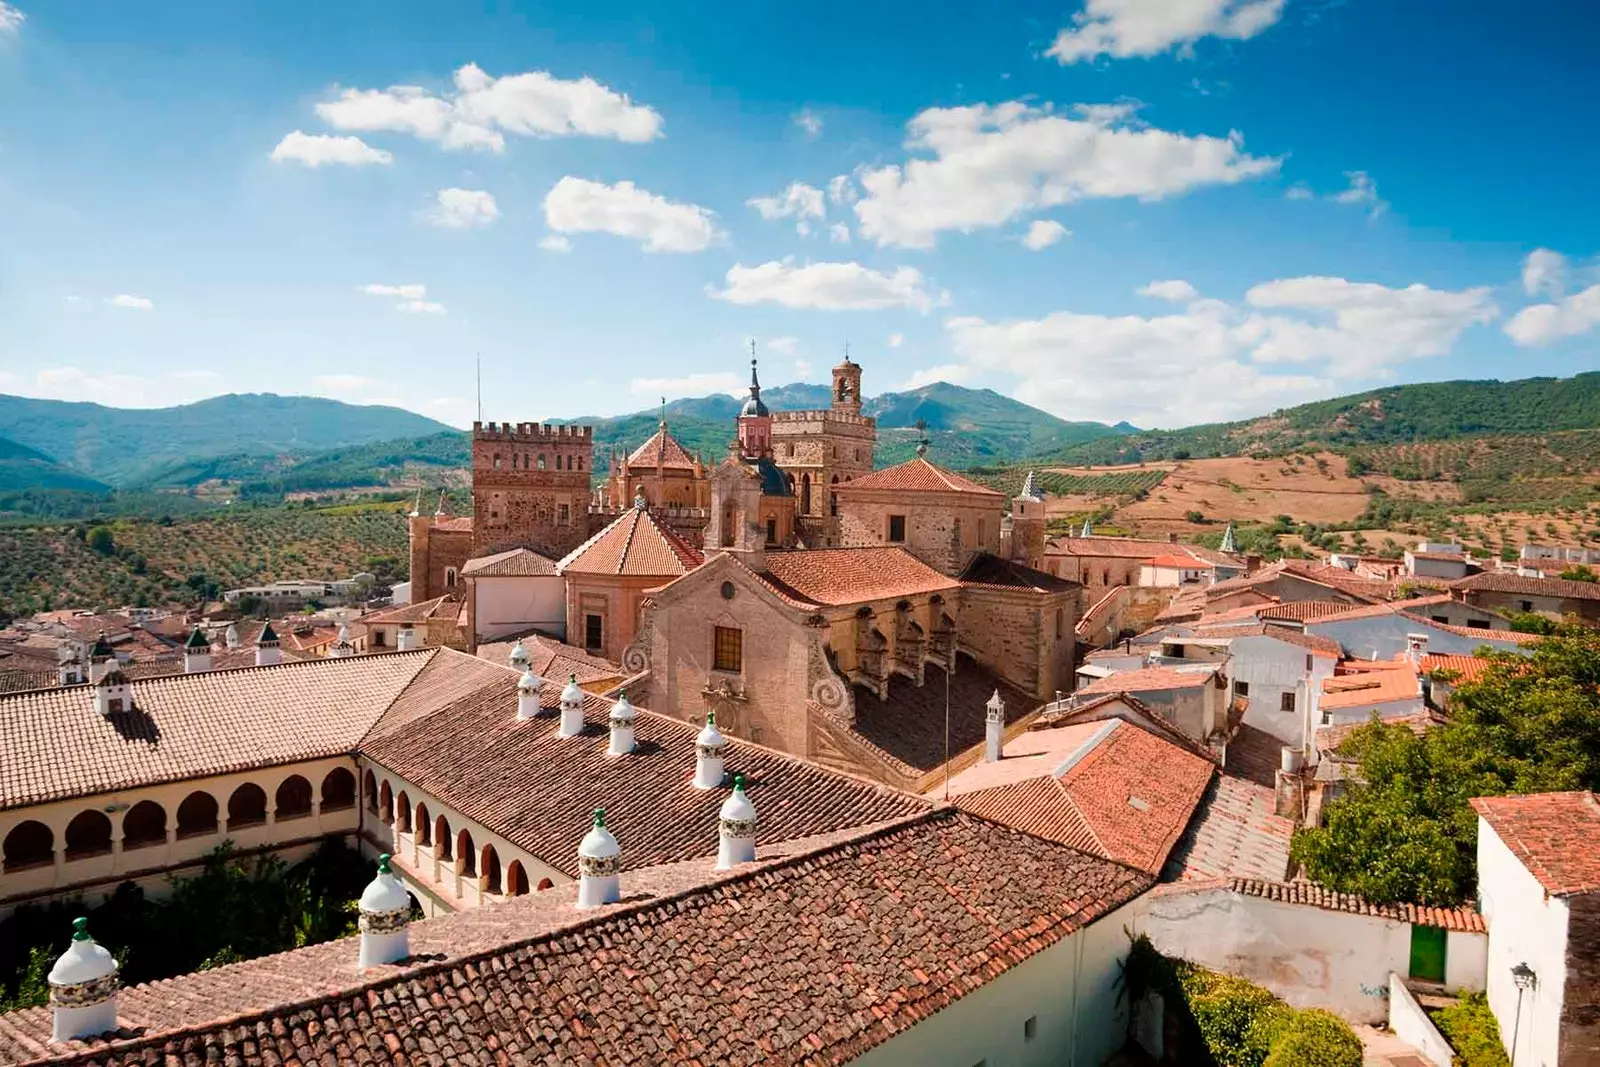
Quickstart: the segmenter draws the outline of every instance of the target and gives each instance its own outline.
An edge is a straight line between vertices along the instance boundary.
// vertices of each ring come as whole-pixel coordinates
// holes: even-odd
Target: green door
[[[1411,939],[1409,973],[1411,978],[1431,982],[1442,983],[1445,977],[1447,932],[1442,928],[1414,924],[1411,928]]]

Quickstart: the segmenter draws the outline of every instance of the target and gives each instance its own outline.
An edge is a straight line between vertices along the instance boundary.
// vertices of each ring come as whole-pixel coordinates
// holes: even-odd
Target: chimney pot
[[[985,706],[986,716],[985,759],[989,762],[998,762],[1002,757],[1005,704],[997,688]]]
[[[595,809],[592,827],[579,846],[579,866],[580,874],[577,907],[583,910],[617,902],[620,898],[620,872],[622,861],[620,845],[605,824],[603,809]]]
[[[583,710],[584,692],[577,684],[574,675],[569,675],[569,681],[560,695],[560,723],[558,733],[560,737],[575,737],[582,734],[585,726]]]
[[[402,961],[409,956],[408,929],[411,901],[403,883],[391,872],[389,854],[381,854],[376,875],[363,892],[359,904],[360,945],[359,952],[359,966],[363,968]]]
[[[540,708],[540,692],[543,681],[529,669],[525,669],[518,682],[518,695],[517,720],[533,719],[538,715]]]
[[[707,713],[706,723],[696,739],[697,761],[693,786],[703,790],[721,787],[724,776],[724,759],[726,748],[726,741],[715,725],[715,712]]]
[[[631,753],[635,747],[634,724],[636,716],[635,710],[628,700],[625,690],[622,690],[609,714],[610,736],[608,755],[614,757]]]
[[[757,811],[744,792],[744,776],[737,773],[734,777],[733,791],[721,807],[719,815],[719,849],[717,866],[719,870],[730,869],[742,863],[752,862],[756,857]]]
[[[529,668],[530,658],[529,653],[520,638],[515,644],[509,654],[508,663],[513,670],[525,671]]]
[[[97,1036],[117,1029],[117,964],[111,953],[92,939],[87,931],[87,918],[79,917],[73,921],[74,933],[70,946],[56,961],[48,976],[53,1021],[51,1042],[60,1042]]]

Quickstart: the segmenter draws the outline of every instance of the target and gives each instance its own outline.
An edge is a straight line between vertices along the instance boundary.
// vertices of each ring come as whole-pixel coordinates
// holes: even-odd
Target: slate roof
[[[959,589],[959,582],[930,567],[900,546],[874,546],[868,547],[765,552],[765,569],[759,576],[780,595],[802,607],[841,606]]]
[[[1173,848],[1163,873],[1163,881],[1190,881],[1234,877],[1280,880],[1288,874],[1290,848],[1295,821],[1276,814],[1274,789],[1230,774],[1219,774],[1213,779],[1177,845]]]
[[[1485,572],[1455,581],[1451,588],[1466,592],[1483,591],[1579,600],[1600,600],[1600,583],[1574,581],[1569,579],[1528,577],[1506,572]]]
[[[562,559],[558,565],[563,573],[673,578],[687,573],[703,563],[703,555],[647,509],[630,507],[607,526]]]
[[[409,964],[354,971],[355,944],[350,938],[122,992],[118,1007],[127,1029],[117,1041],[50,1046],[47,1052],[112,1067],[157,1063],[260,1062],[837,1064],[855,1059],[1129,901],[1151,884],[1147,875],[947,808],[769,863],[759,863],[686,889],[661,891],[595,912],[572,912],[569,887],[412,925],[412,951],[429,954]],[[50,1013],[42,1007],[0,1018],[0,1062],[16,1064],[44,1052]],[[626,854],[632,836],[626,823],[615,823]],[[495,932],[500,942],[479,948]]]
[[[463,565],[460,572],[463,577],[483,578],[488,577],[529,577],[558,576],[557,562],[527,548],[515,548],[509,550],[471,559]]]
[[[981,553],[974,556],[959,578],[964,585],[1051,593],[1075,591],[1081,587],[1080,583],[1058,577],[1016,561],[1003,559],[990,553]]]
[[[1551,895],[1562,896],[1600,892],[1600,849],[1595,846],[1600,837],[1600,798],[1590,792],[1577,791],[1516,796],[1481,797],[1470,800],[1474,809]]]
[[[662,422],[656,432],[629,455],[627,462],[630,467],[654,467],[659,466],[670,469],[684,469],[692,471],[695,467],[695,459],[667,429],[666,424]]]
[[[979,484],[956,473],[940,467],[919,456],[905,462],[860,476],[849,482],[830,487],[845,495],[856,490],[889,490],[899,492],[929,492],[958,493],[977,497],[990,498],[997,506],[1005,500],[1004,494]]]
[[[1356,895],[1333,891],[1308,881],[1276,881],[1242,878],[1233,878],[1206,882],[1186,882],[1160,888],[1156,891],[1163,895],[1221,890],[1278,902],[1435,927],[1458,932],[1486,933],[1487,929],[1482,915],[1472,907],[1442,908],[1405,903],[1379,904]]]

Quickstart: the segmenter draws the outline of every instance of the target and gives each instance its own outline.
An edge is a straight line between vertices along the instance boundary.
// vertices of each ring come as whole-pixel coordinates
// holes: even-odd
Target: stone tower
[[[592,428],[588,426],[474,422],[472,434],[472,468],[474,507],[472,556],[477,557],[523,546],[552,558],[561,558],[588,538],[587,516],[593,456]]]
[[[838,545],[839,528],[835,487],[872,471],[876,432],[875,419],[862,415],[861,367],[847,358],[832,370],[833,388],[828,409],[773,412],[772,437],[773,458],[789,480],[796,503],[796,525],[800,538],[809,548]]]
[[[861,387],[861,367],[852,362],[846,353],[846,358],[832,369],[833,393],[831,410],[856,415],[860,414],[862,404]]]
[[[1042,567],[1046,532],[1046,509],[1044,493],[1038,487],[1035,472],[1030,470],[1018,495],[1013,498],[1010,520],[1011,533],[1010,554],[1012,559],[1035,568]]]

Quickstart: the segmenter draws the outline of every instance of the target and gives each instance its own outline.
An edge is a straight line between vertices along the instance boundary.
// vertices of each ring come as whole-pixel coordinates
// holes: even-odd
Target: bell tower
[[[861,367],[850,360],[847,352],[843,361],[832,369],[833,389],[831,407],[832,411],[859,415],[861,410]]]

